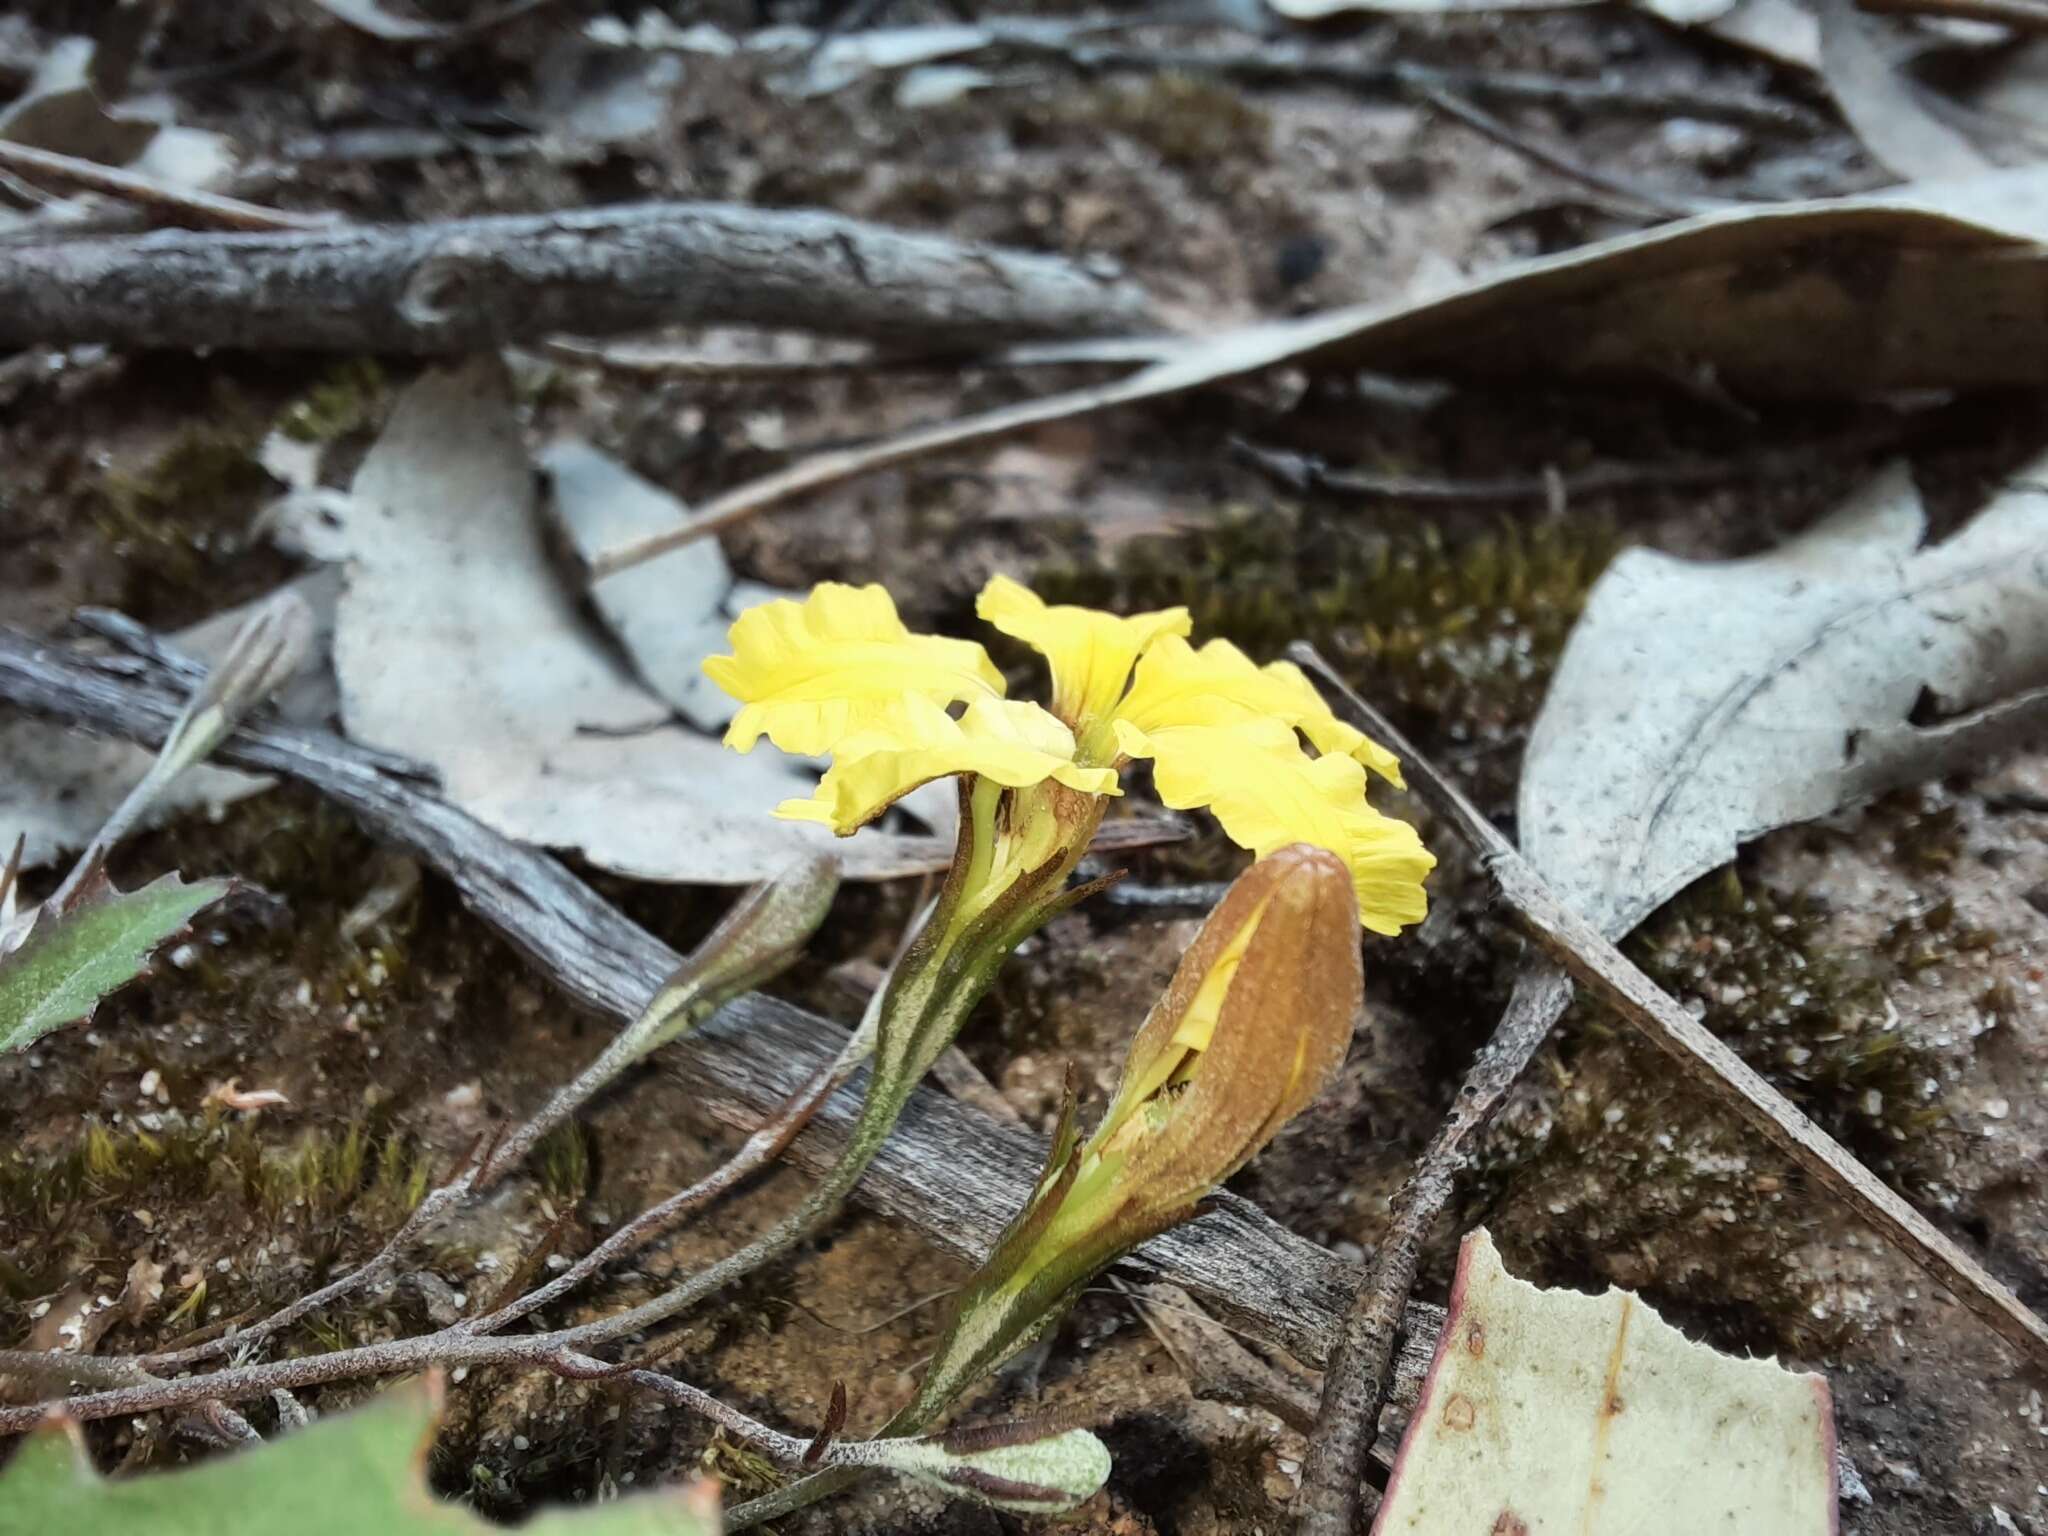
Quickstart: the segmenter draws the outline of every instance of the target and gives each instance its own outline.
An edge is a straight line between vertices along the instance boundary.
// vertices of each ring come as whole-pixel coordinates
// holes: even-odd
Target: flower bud
[[[619,1036],[613,1048],[618,1068],[638,1059],[695,1027],[729,1000],[764,983],[796,961],[828,913],[840,883],[840,862],[829,854],[802,854],[767,881],[750,889],[664,984],[638,1019]]]
[[[1343,1060],[1363,991],[1353,887],[1345,863],[1326,850],[1296,843],[1275,851],[1241,875],[1212,913],[1132,1043],[1115,1099],[1088,1143],[1075,1147],[1071,1090],[1046,1170],[1024,1211],[962,1294],[957,1312],[908,1417],[926,1423],[958,1392],[1049,1326],[1093,1275],[1143,1241],[1193,1215],[1202,1199],[1241,1168],[1314,1098]]]

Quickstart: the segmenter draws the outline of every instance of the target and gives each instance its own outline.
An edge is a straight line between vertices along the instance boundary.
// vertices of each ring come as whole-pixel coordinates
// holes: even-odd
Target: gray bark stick
[[[325,733],[259,721],[243,725],[215,754],[228,765],[299,779],[344,806],[375,834],[418,855],[450,880],[466,904],[583,1006],[623,1021],[635,1018],[681,957],[600,898],[549,855],[509,842],[393,769],[388,758]],[[1314,1365],[1326,1360],[1351,1292],[1350,1267],[1326,1250],[1292,1234],[1243,1199],[1223,1194],[1206,1215],[1141,1247],[1125,1265],[1137,1278],[1177,1284],[1238,1331]],[[1039,1139],[928,1089],[918,1091],[855,1194],[862,1202],[969,1262],[980,1262],[1028,1193],[1044,1158]],[[663,1057],[707,1114],[748,1132],[838,1054],[846,1031],[793,1005],[756,994],[739,999]],[[141,657],[89,658],[69,648],[0,628],[0,704],[151,746],[161,741],[180,708],[184,690],[164,664]],[[861,1078],[826,1103],[792,1150],[793,1159],[816,1173],[835,1162],[858,1109]],[[1410,1304],[1404,1326],[1419,1338],[1434,1339],[1441,1310]]]
[[[1131,332],[1147,328],[1146,297],[1137,284],[1058,257],[969,245],[818,212],[761,210],[726,204],[653,204],[535,215],[501,215],[432,223],[248,233],[169,230],[134,236],[56,241],[0,250],[0,347],[103,343],[115,347],[296,349],[431,355],[457,353],[561,333],[603,336],[673,324],[752,325],[866,339],[901,348],[974,350],[1009,341]]]

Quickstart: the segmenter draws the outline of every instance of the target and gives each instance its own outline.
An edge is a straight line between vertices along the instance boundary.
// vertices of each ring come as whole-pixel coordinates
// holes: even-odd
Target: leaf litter
[[[727,885],[766,879],[804,851],[838,850],[852,878],[881,878],[941,868],[950,856],[950,835],[883,829],[841,842],[823,828],[774,820],[765,813],[782,799],[809,793],[812,775],[764,754],[741,756],[674,719],[677,712],[711,726],[730,716],[687,673],[721,642],[735,586],[715,550],[611,589],[597,600],[641,668],[641,675],[581,612],[547,550],[540,493],[501,364],[489,358],[428,372],[403,395],[344,499],[294,500],[281,509],[278,534],[298,551],[342,569],[334,651],[342,721],[350,737],[432,765],[448,798],[508,837],[577,852],[599,867],[650,880]],[[562,443],[543,455],[564,524],[576,538],[597,527],[636,526],[651,506],[673,515],[666,498],[583,444]]]
[[[1916,726],[1911,717],[1924,694],[1947,716],[2027,699],[2048,682],[2048,457],[2022,469],[1960,533],[1927,546],[1925,512],[1909,469],[1895,463],[1814,528],[1766,554],[1737,561],[1689,561],[1638,548],[1618,557],[1596,585],[1566,648],[1530,738],[1517,813],[1523,849],[1575,906],[1611,936],[1624,933],[1694,878],[1730,860],[1739,844],[1775,827],[1820,817],[1878,790],[1947,772],[1954,730]]]
[[[1835,1436],[1831,1396],[1824,1377],[1784,1370],[1773,1361],[1737,1358],[1694,1343],[1630,1291],[1611,1289],[1599,1296],[1539,1288],[1509,1274],[1483,1227],[1467,1236],[1460,1248],[1448,1317],[1372,1529],[1373,1536],[1434,1536],[1451,1531],[1523,1536],[1570,1531],[1579,1536],[1629,1536],[1652,1528],[1676,1536],[1832,1536],[1837,1527]]]

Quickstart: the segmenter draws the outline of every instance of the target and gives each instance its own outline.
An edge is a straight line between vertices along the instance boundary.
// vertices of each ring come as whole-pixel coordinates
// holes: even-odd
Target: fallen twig
[[[800,358],[723,357],[702,349],[649,341],[602,343],[558,337],[543,344],[546,355],[565,362],[588,364],[626,376],[735,380],[774,380],[897,372],[942,372],[954,374],[976,370],[1019,370],[1068,367],[1130,368],[1156,362],[1183,343],[1179,337],[1113,336],[1021,344],[978,354],[914,352],[848,344],[828,353]]]
[[[1926,16],[1993,23],[2028,32],[2048,32],[2048,4],[2041,0],[1856,0],[1858,9],[1873,14]]]
[[[235,198],[177,186],[143,174],[26,145],[0,140],[0,166],[34,180],[44,180],[100,192],[201,227],[243,231],[281,231],[332,228],[340,221],[332,214],[304,214],[269,208]]]
[[[1383,99],[1429,89],[1447,90],[1462,98],[1646,117],[1659,122],[1677,116],[1733,123],[1778,132],[1812,133],[1827,127],[1826,120],[1804,107],[1754,94],[1700,90],[1669,90],[1631,85],[1617,79],[1581,80],[1525,72],[1452,69],[1398,59],[1362,63],[1335,57],[1327,47],[1266,46],[1232,51],[1148,49],[1077,43],[1054,44],[1004,37],[1001,45],[1055,56],[1086,70],[1187,74],[1222,79],[1248,86],[1329,86]]]
[[[1563,146],[1546,142],[1525,132],[1442,85],[1420,85],[1413,88],[1416,99],[1541,166],[1600,193],[1620,200],[1629,211],[1640,210],[1658,216],[1681,217],[1719,211],[1739,206],[1730,200],[1695,196],[1658,189],[1603,171],[1584,162]]]
[[[752,325],[872,339],[907,348],[977,350],[1019,339],[1130,333],[1147,328],[1146,299],[1137,285],[1059,258],[964,244],[817,212],[760,210],[725,204],[652,204],[633,207],[264,233],[160,232],[95,240],[61,240],[0,250],[0,347],[100,342],[117,347],[224,347],[446,354],[561,333],[604,335],[672,324]]]
[[[620,1019],[635,1017],[681,958],[609,905],[546,854],[511,843],[396,772],[377,756],[326,733],[262,721],[241,727],[215,754],[223,763],[299,779],[341,804],[378,835],[415,853],[449,879],[471,910],[504,935],[576,1001]],[[1343,1261],[1283,1229],[1245,1201],[1225,1195],[1201,1218],[1138,1249],[1130,1268],[1181,1285],[1230,1324],[1313,1365],[1326,1357],[1347,1290]],[[1027,1194],[1044,1157],[1038,1140],[928,1089],[919,1091],[860,1186],[863,1201],[971,1262],[980,1262]],[[842,1029],[786,1003],[751,994],[736,1001],[670,1051],[670,1065],[704,1113],[748,1132],[831,1065],[848,1038]],[[0,702],[134,741],[159,742],[178,711],[180,696],[161,667],[132,657],[94,658],[0,628]],[[828,1097],[790,1155],[813,1171],[832,1164],[858,1109],[850,1090]],[[464,1341],[487,1357],[520,1358],[514,1341],[485,1338]],[[1435,1309],[1412,1308],[1408,1327],[1430,1337],[1441,1320]],[[379,1368],[416,1369],[397,1348]],[[333,1376],[262,1382],[262,1389]],[[104,1404],[94,1412],[144,1411]]]
[[[1567,471],[1549,467],[1543,473],[1476,477],[1388,473],[1332,468],[1319,459],[1282,450],[1267,449],[1234,438],[1230,445],[1233,457],[1258,470],[1286,489],[1366,500],[1460,503],[1537,502],[1561,510],[1578,499],[1638,490],[1685,489],[1771,479],[1790,472],[1811,470],[1817,463],[1851,461],[1896,448],[1907,430],[1901,426],[1825,440],[1801,447],[1697,458],[1634,462],[1604,461]]]
[[[1764,1136],[2010,1343],[2035,1364],[2048,1364],[2048,1325],[1806,1116],[1621,953],[1610,940],[1559,899],[1542,875],[1493,824],[1470,809],[1452,818],[1462,835],[1478,850],[1505,903],[1543,948],[1618,1015],[1671,1055],[1694,1080]],[[1297,643],[1290,653],[1329,682],[1360,725],[1417,768],[1418,782],[1433,772],[1413,747],[1349,687],[1311,647]],[[2039,696],[2029,695],[2032,726],[2040,725]]]
[[[1555,964],[1540,962],[1524,968],[1493,1036],[1475,1059],[1451,1109],[1392,1202],[1388,1224],[1360,1282],[1324,1376],[1322,1396],[1301,1486],[1299,1536],[1349,1536],[1356,1518],[1360,1486],[1394,1382],[1395,1344],[1428,1234],[1450,1198],[1467,1143],[1491,1120],[1572,998],[1572,984]],[[1401,753],[1410,782],[1432,802],[1446,782],[1411,751]]]

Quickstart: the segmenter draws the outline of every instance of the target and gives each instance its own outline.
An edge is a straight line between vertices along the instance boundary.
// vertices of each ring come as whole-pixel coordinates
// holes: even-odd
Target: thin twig
[[[624,376],[697,379],[786,381],[805,378],[916,372],[964,373],[981,370],[1021,370],[1092,367],[1129,368],[1155,363],[1184,344],[1184,339],[1171,336],[1109,337],[1023,344],[982,353],[933,353],[845,345],[803,358],[732,357],[660,342],[601,343],[571,338],[551,338],[540,347],[545,354],[568,363],[593,365]]]
[[[22,144],[0,141],[0,166],[30,177],[103,193],[156,212],[174,215],[180,221],[195,227],[244,231],[282,231],[330,228],[341,221],[333,214],[305,214],[270,208],[231,197],[178,186],[141,173]]]
[[[1567,149],[1529,134],[1441,85],[1422,85],[1415,88],[1415,97],[1495,142],[1560,175],[1615,198],[1635,209],[1666,217],[1683,217],[1733,208],[1740,205],[1727,199],[1701,197],[1653,188],[1590,166]]]
[[[1686,1074],[1770,1141],[2015,1348],[2036,1365],[2048,1365],[2048,1324],[1828,1135],[1622,954],[1613,943],[1562,901],[1537,869],[1475,808],[1449,800],[1453,824],[1474,845],[1505,902],[1532,936],[1573,976],[1631,1025],[1672,1056]],[[1405,738],[1365,703],[1311,647],[1298,642],[1289,652],[1331,684],[1358,724],[1415,767],[1417,783],[1439,776]]]
[[[1270,45],[1233,51],[1146,49],[1077,43],[1041,43],[1005,37],[1003,45],[1057,57],[1085,70],[1184,74],[1224,79],[1249,87],[1323,85],[1382,99],[1432,88],[1507,105],[1540,105],[1580,112],[1638,116],[1657,121],[1678,117],[1727,122],[1774,132],[1808,134],[1826,129],[1826,120],[1804,107],[1756,94],[1637,86],[1621,79],[1580,80],[1526,72],[1449,69],[1405,59],[1359,62],[1336,57],[1327,46]]]
[[[1859,9],[1872,14],[1926,16],[1993,23],[2028,32],[2048,32],[2048,4],[2041,0],[1855,0]]]
[[[1696,458],[1635,462],[1603,461],[1570,470],[1549,469],[1542,473],[1479,477],[1386,473],[1332,468],[1318,458],[1231,440],[1232,455],[1290,490],[1372,500],[1461,503],[1534,502],[1549,504],[1637,490],[1684,489],[1774,479],[1789,472],[1811,470],[1815,464],[1860,458],[1897,447],[1909,428],[1903,423],[1866,432],[1850,433],[1796,447]]]
[[[1388,1225],[1358,1287],[1324,1376],[1321,1401],[1302,1479],[1297,1536],[1350,1536],[1356,1518],[1362,1479],[1394,1381],[1395,1346],[1404,1308],[1414,1284],[1424,1244],[1454,1189],[1455,1177],[1472,1136],[1489,1123],[1572,998],[1572,985],[1560,968],[1546,961],[1525,967],[1494,1034],[1475,1059],[1451,1109],[1392,1202]],[[1401,752],[1407,775],[1419,791],[1448,783],[1410,750]]]

